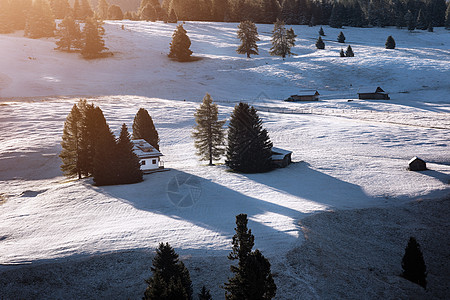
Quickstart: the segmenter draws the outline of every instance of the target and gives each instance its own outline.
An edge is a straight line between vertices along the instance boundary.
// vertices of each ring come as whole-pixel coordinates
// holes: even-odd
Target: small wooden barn
[[[134,153],[137,155],[140,161],[141,169],[144,173],[146,172],[150,172],[164,168],[163,162],[160,160],[163,154],[143,139],[133,139],[132,141],[134,145],[133,148]]]
[[[299,101],[318,101],[319,99],[319,92],[316,90],[304,90],[295,95],[292,95],[284,101],[294,102]]]
[[[413,157],[409,162],[408,164],[409,164],[408,170],[413,171],[423,171],[427,170],[426,163],[425,161],[417,157]]]
[[[364,100],[390,100],[389,94],[385,92],[381,87],[377,87],[375,91],[375,92],[366,91],[358,93],[358,98]]]
[[[291,157],[292,151],[290,151],[274,147],[272,147],[272,154],[271,158],[273,163],[279,168],[283,168],[287,166],[292,162]]]

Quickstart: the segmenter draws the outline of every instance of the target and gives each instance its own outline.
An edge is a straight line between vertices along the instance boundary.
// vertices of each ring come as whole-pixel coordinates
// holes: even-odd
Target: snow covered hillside
[[[321,290],[313,285],[317,278],[308,278],[289,263],[286,254],[300,248],[305,239],[299,221],[318,212],[380,207],[393,209],[413,200],[444,198],[450,193],[450,33],[439,27],[432,33],[422,31],[412,32],[390,28],[343,28],[348,44],[335,43],[339,30],[324,26],[326,49],[321,51],[314,47],[319,27],[293,26],[298,38],[294,52],[299,55],[283,59],[269,56],[271,25],[258,25],[260,36],[260,55],[249,59],[236,54],[236,24],[189,22],[184,26],[192,42],[191,50],[202,60],[189,63],[172,62],[167,57],[168,47],[175,24],[119,21],[106,23],[106,44],[114,54],[113,58],[87,61],[77,55],[54,51],[54,39],[30,40],[17,34],[0,35],[0,175],[0,272],[20,267],[11,265],[62,261],[69,258],[86,259],[93,255],[113,253],[105,258],[114,273],[116,253],[120,251],[144,251],[131,257],[150,263],[148,251],[152,251],[159,242],[169,242],[194,269],[217,265],[194,277],[196,287],[207,281],[214,297],[224,297],[219,285],[226,279],[228,264],[225,257],[230,250],[236,214],[247,212],[256,245],[273,264],[281,299],[292,299],[300,295],[318,298]],[[135,114],[142,107],[147,109],[153,118],[161,140],[160,146],[168,172],[145,175],[143,183],[95,188],[90,179],[72,180],[64,178],[59,168],[60,142],[64,121],[72,106],[82,96],[100,106],[111,128],[117,135],[123,122],[130,128]],[[257,107],[275,147],[293,150],[293,165],[262,174],[240,174],[231,172],[222,164],[212,168],[197,160],[191,136],[195,110],[207,91],[218,102],[221,119],[228,118],[235,104],[242,99]],[[292,103],[279,101],[304,88],[320,90],[322,100],[318,102]],[[358,90],[378,86],[389,92],[392,100],[365,101],[356,99]],[[123,281],[121,298],[140,298],[143,278],[138,273],[134,291]],[[415,155],[427,161],[429,170],[422,172],[406,172],[407,163]],[[406,239],[418,232],[421,224],[409,224],[398,239]],[[352,45],[356,57],[339,58],[339,49]],[[395,37],[398,50],[385,50],[384,44],[388,35]],[[308,286],[305,291],[290,289],[290,284]],[[129,274],[137,267],[131,263],[123,267]],[[330,227],[343,225],[331,218]],[[47,294],[51,298],[63,297],[58,294]]]

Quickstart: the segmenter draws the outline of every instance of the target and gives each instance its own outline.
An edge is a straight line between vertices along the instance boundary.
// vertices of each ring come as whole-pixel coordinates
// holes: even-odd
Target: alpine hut
[[[377,87],[375,91],[376,92],[359,92],[358,94],[358,98],[364,100],[390,100],[389,94],[385,92],[381,87]]]
[[[292,95],[284,101],[294,102],[301,101],[318,101],[319,99],[319,92],[316,90],[304,90],[295,95]]]
[[[290,151],[274,147],[272,147],[272,154],[271,159],[275,166],[282,168],[283,168],[289,165],[292,161],[291,162],[291,157],[292,151]]]
[[[409,167],[407,168],[411,171],[423,171],[427,170],[426,163],[425,161],[417,157],[413,157],[409,162]]]
[[[163,163],[160,158],[164,155],[163,154],[143,139],[133,139],[132,141],[134,145],[133,147],[133,151],[138,157],[140,161],[141,169],[144,173],[147,172],[151,172],[159,169],[163,169],[164,167]]]

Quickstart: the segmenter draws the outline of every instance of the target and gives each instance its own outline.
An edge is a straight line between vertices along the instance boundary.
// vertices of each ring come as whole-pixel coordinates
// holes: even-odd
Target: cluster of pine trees
[[[89,104],[86,100],[81,100],[76,104],[74,104],[65,121],[61,145],[62,149],[60,156],[62,163],[61,168],[65,176],[76,176],[80,179],[84,176],[92,176],[96,185],[107,185],[133,183],[142,181],[142,174],[138,158],[133,151],[133,144],[126,125],[123,123],[119,137],[116,139],[108,125],[101,109],[93,104]]]
[[[236,216],[236,232],[232,240],[232,251],[228,257],[231,260],[238,260],[238,266],[231,265],[230,269],[235,275],[227,281],[223,287],[226,291],[225,298],[229,300],[258,299],[271,299],[275,297],[276,291],[276,286],[273,279],[270,262],[265,258],[259,250],[252,250],[254,243],[254,236],[251,231],[247,226],[248,219],[246,214],[241,214]],[[153,300],[189,300],[193,299],[193,290],[189,272],[173,248],[167,243],[160,243],[152,263],[152,276],[145,281],[148,285],[144,293],[144,299]],[[201,291],[198,295],[199,300],[211,300],[212,298],[208,289],[204,285]]]

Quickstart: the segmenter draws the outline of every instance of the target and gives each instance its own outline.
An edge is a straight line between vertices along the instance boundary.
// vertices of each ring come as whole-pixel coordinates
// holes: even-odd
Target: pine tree
[[[62,161],[61,169],[65,176],[78,176],[79,179],[81,179],[82,175],[80,160],[80,151],[81,129],[82,115],[79,110],[76,104],[74,104],[71,111],[68,115],[64,124],[64,127],[61,145],[62,146],[62,150],[59,156]]]
[[[155,22],[157,18],[157,14],[155,8],[149,3],[145,5],[145,6],[140,12],[140,19],[143,20]]]
[[[284,21],[277,20],[274,26],[272,33],[272,45],[270,55],[279,56],[284,58],[288,55],[294,54],[290,51],[293,46],[295,46],[295,38],[296,36],[292,28],[290,30],[286,30]]]
[[[170,23],[177,23],[178,21],[178,19],[174,9],[171,9],[170,14],[169,14],[167,22]]]
[[[348,57],[354,57],[354,54],[351,46],[349,45],[347,48],[346,53],[345,51],[345,56]]]
[[[227,120],[219,121],[218,118],[218,109],[217,104],[213,103],[211,96],[207,93],[203,100],[203,102],[197,110],[195,114],[195,119],[197,124],[194,128],[193,136],[195,139],[195,146],[197,150],[197,155],[199,155],[202,160],[209,160],[209,165],[213,165],[212,160],[218,160],[225,153],[224,142],[225,133],[224,132],[223,126]]]
[[[320,36],[319,35],[318,41],[317,39],[315,46],[316,44],[317,49],[325,49],[325,44]]]
[[[115,5],[111,5],[108,10],[108,19],[113,20],[122,20],[123,18],[123,13],[120,7],[121,6]]]
[[[419,13],[417,18],[416,27],[417,29],[422,30],[426,30],[428,26],[428,24],[427,19],[423,10],[421,9],[420,8]]]
[[[82,45],[82,36],[79,24],[75,22],[75,20],[70,16],[66,16],[63,20],[58,26],[59,28],[57,32],[59,39],[56,43],[57,47],[56,49],[69,52],[73,49],[81,49]]]
[[[324,30],[323,29],[321,25],[319,32],[320,37],[321,36],[325,36]]]
[[[94,13],[91,6],[90,0],[81,0],[80,5],[80,14],[82,19],[85,20],[86,20],[93,17],[94,15]]]
[[[340,57],[345,57],[345,54],[343,49],[341,47],[340,53]]]
[[[83,99],[78,102],[78,107],[83,117],[82,120],[81,130],[80,147],[80,163],[82,174],[85,176],[92,176],[94,167],[93,165],[97,141],[98,131],[104,118],[101,110],[97,109],[93,104],[89,104]]]
[[[70,14],[71,10],[68,0],[51,0],[50,3],[52,11],[53,14],[56,19],[63,19]]]
[[[185,29],[184,29],[182,24],[179,24],[172,37],[172,41],[170,44],[170,52],[168,55],[169,57],[177,60],[182,62],[189,61],[191,57],[192,51],[190,50],[191,42],[189,38]]]
[[[47,0],[35,0],[32,5],[30,11],[26,20],[26,24],[24,33],[26,37],[35,38],[50,37],[54,36],[55,27],[56,27],[52,13],[51,8]]]
[[[238,260],[238,266],[230,266],[231,271],[236,275],[228,280],[224,287],[226,291],[225,298],[228,300],[253,299],[271,299],[275,297],[276,291],[276,287],[271,273],[269,261],[263,256],[259,250],[252,251],[254,244],[254,237],[250,229],[247,228],[248,219],[246,214],[241,214],[236,216],[236,233],[233,237],[232,244],[232,252],[227,256],[231,260]]]
[[[426,279],[427,274],[426,270],[426,266],[424,261],[422,252],[420,246],[414,237],[410,237],[409,241],[404,254],[402,261],[403,277],[411,281],[420,285],[426,289],[427,282]]]
[[[340,28],[342,27],[343,13],[343,9],[344,11],[343,5],[337,2],[334,3],[329,21],[330,28],[331,27],[336,28]]]
[[[73,6],[73,11],[74,19],[77,20],[82,20],[84,19],[82,14],[82,10],[80,2],[79,1],[81,0],[75,0]]]
[[[416,27],[416,21],[411,11],[409,9],[408,11],[405,15],[405,21],[407,25],[407,27],[409,31],[413,31]]]
[[[428,3],[428,8],[430,16],[431,25],[434,27],[440,27],[445,25],[446,11],[447,5],[445,0],[430,0]]]
[[[105,44],[104,40],[101,34],[103,30],[98,22],[91,18],[87,18],[83,31],[83,43],[84,45],[81,51],[82,56],[87,59],[97,58],[102,56],[104,50],[108,49]]]
[[[253,22],[249,21],[241,21],[238,27],[238,31],[237,33],[238,37],[241,41],[241,45],[237,48],[236,52],[239,54],[246,54],[249,59],[251,54],[258,55],[258,47],[256,42],[260,40],[258,37],[257,27]]]
[[[212,300],[212,297],[209,290],[207,290],[205,286],[202,286],[201,292],[198,295],[199,300]]]
[[[108,18],[108,13],[109,5],[107,1],[105,0],[99,0],[97,8],[97,13],[99,18],[104,20]]]
[[[132,135],[133,139],[143,139],[159,151],[159,136],[152,119],[147,110],[143,108],[140,108],[135,116],[132,127],[133,132]]]
[[[156,250],[156,254],[153,260],[152,275],[146,282],[148,285],[145,291],[143,299],[174,300],[192,299],[193,292],[192,285],[189,273],[183,262],[179,261],[179,256],[171,246],[167,243],[166,244],[160,243],[158,248]]]
[[[143,180],[143,176],[140,167],[140,160],[133,151],[133,144],[131,141],[130,135],[128,131],[127,126],[123,123],[121,130],[120,135],[117,142],[117,156],[118,178],[118,183],[123,184],[127,184],[139,182]]]
[[[245,103],[239,103],[235,107],[230,119],[228,134],[227,157],[226,164],[232,169],[240,172],[249,173],[265,172],[272,168],[271,155],[272,143],[269,138],[267,131],[262,126],[262,122],[257,113],[256,109]]]
[[[388,37],[385,44],[386,49],[395,49],[396,45],[394,38],[392,36],[388,36]]]
[[[337,41],[340,43],[345,43],[345,39],[346,39],[342,31],[341,31],[338,36]]]

